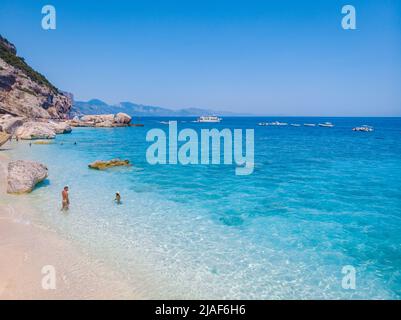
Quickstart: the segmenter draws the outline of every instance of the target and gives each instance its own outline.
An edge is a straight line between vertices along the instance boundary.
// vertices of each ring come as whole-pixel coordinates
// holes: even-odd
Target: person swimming
[[[122,204],[121,200],[121,196],[119,192],[116,192],[115,198],[115,202],[118,204]]]
[[[67,186],[65,186],[62,192],[62,210],[65,211],[69,210],[69,203],[70,205],[69,196],[69,187]]]

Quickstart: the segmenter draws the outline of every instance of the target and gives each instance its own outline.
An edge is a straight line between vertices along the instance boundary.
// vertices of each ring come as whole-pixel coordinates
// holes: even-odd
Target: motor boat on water
[[[288,124],[289,123],[284,123],[276,121],[274,122],[269,123],[267,122],[262,122],[258,123],[258,126],[287,126]]]
[[[287,126],[288,124],[289,123],[284,123],[277,121],[273,122],[268,124],[272,126]]]
[[[324,123],[319,123],[319,126],[322,127],[330,127],[330,128],[335,126],[330,122],[326,122]]]
[[[222,120],[223,119],[216,116],[201,116],[194,122],[201,123],[220,123]]]
[[[316,127],[316,124],[305,123],[304,126],[311,127]]]
[[[352,130],[354,131],[367,132],[373,132],[374,130],[374,128],[370,126],[366,125],[364,125],[362,126],[353,128]]]

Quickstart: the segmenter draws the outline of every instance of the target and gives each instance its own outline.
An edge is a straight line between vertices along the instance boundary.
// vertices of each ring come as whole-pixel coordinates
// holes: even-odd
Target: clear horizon
[[[44,4],[32,0],[21,2],[4,0],[0,9],[0,33],[16,45],[19,55],[61,89],[73,93],[76,100],[86,101],[95,98],[113,104],[117,101],[130,101],[135,103],[172,109],[199,108],[270,116],[345,116],[350,117],[401,116],[401,4],[395,0],[379,1],[353,1],[349,3],[356,7],[357,30],[343,30],[341,26],[343,2],[335,0],[330,2],[302,1],[221,1],[217,3],[210,1],[87,1],[79,3],[57,0],[50,2],[57,9],[57,29],[45,31],[41,27],[41,9]]]

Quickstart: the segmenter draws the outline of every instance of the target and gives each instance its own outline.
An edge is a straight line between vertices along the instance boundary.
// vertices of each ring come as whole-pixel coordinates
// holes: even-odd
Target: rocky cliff
[[[17,56],[17,51],[14,45],[0,35],[0,113],[31,118],[42,118],[46,119],[50,118],[59,119],[66,118],[72,106],[72,99],[71,95],[60,91],[53,85],[42,75],[34,70],[25,62],[23,58]]]

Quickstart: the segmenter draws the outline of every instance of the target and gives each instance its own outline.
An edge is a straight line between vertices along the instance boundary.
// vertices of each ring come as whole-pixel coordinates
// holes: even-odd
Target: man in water
[[[67,210],[69,209],[69,203],[70,205],[69,198],[69,187],[67,186],[65,186],[62,192],[62,210],[66,211]]]

